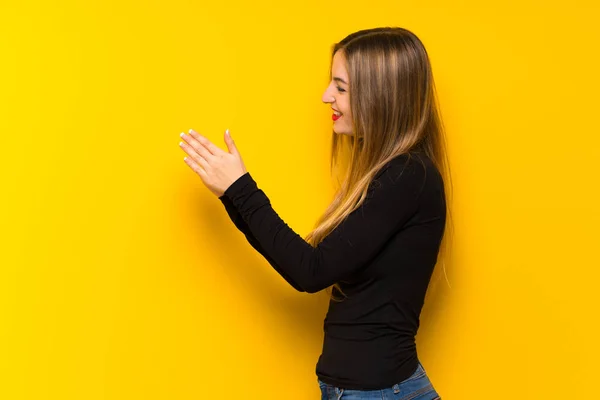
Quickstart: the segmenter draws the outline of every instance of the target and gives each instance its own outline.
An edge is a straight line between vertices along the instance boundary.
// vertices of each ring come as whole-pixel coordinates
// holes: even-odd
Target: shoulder
[[[417,179],[421,180],[425,179],[428,174],[437,170],[431,159],[422,153],[414,152],[409,152],[397,156],[391,160],[386,168],[386,175],[393,180],[404,179]]]
[[[388,193],[381,195],[386,196],[396,192],[400,193],[408,191],[420,191],[425,180],[427,167],[424,167],[422,157],[415,157],[415,153],[403,153],[393,158],[384,165],[377,173],[369,184],[369,192],[376,191],[380,193]]]
[[[417,152],[412,152],[399,155],[391,160],[377,175],[372,183],[375,188],[388,188],[383,190],[418,193],[443,190],[444,182],[442,176],[434,162],[425,154]]]

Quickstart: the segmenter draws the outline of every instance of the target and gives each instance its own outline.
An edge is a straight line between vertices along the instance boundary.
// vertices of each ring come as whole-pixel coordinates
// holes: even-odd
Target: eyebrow
[[[336,81],[342,82],[342,83],[346,84],[348,83],[341,78],[337,77],[333,77],[333,80]]]

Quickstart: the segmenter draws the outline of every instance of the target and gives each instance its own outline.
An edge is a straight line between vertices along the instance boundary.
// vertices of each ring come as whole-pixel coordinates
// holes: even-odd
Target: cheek
[[[352,120],[352,116],[350,108],[348,107],[344,113],[344,118],[345,116],[346,120],[350,122]]]
[[[347,116],[351,117],[351,108],[349,103],[347,102],[345,102],[342,109],[345,116]]]

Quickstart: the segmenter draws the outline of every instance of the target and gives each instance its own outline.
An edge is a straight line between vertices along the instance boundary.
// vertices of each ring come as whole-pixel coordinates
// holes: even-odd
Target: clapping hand
[[[183,140],[179,145],[188,155],[183,159],[189,167],[199,175],[206,187],[218,197],[222,196],[228,187],[239,178],[247,172],[241,157],[233,140],[229,134],[229,130],[226,130],[224,138],[228,151],[224,151],[203,136],[192,129],[190,129],[188,134],[181,133],[180,135]]]

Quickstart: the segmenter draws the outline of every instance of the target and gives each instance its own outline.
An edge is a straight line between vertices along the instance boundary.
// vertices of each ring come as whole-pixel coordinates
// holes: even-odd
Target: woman
[[[268,198],[246,170],[239,152],[226,130],[225,139],[229,152],[225,152],[191,129],[181,145],[188,155],[186,162],[201,178],[203,182],[222,202],[235,225],[281,276],[297,290],[310,293],[331,288],[329,307],[324,323],[324,344],[315,370],[323,399],[440,399],[417,356],[415,340],[422,306],[444,234],[446,219],[446,198],[443,175],[446,167],[442,126],[435,100],[435,91],[429,59],[422,43],[412,32],[401,28],[375,28],[352,33],[333,47],[330,83],[321,99],[333,109],[332,168],[345,144],[350,150],[350,162],[345,171],[343,182],[330,205],[305,240],[293,231],[272,208]]]

